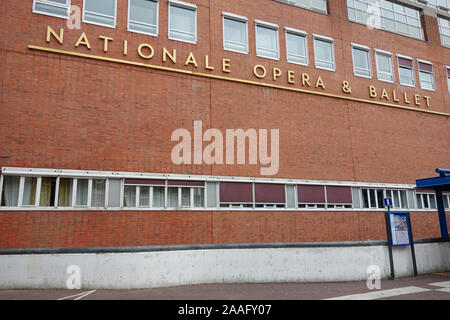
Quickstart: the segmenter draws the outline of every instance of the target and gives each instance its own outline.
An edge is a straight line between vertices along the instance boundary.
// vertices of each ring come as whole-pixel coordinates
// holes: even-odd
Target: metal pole
[[[395,274],[393,261],[392,242],[390,229],[389,218],[390,210],[388,205],[388,212],[385,212],[385,220],[386,228],[388,243],[389,258],[390,262],[391,277],[394,278],[395,278]]]
[[[409,228],[410,237],[411,245],[411,250],[412,260],[413,264],[414,276],[417,276],[418,275],[417,271],[417,267],[415,254],[414,241],[412,232],[412,228],[410,220],[410,216],[408,212],[407,214],[407,220]]]

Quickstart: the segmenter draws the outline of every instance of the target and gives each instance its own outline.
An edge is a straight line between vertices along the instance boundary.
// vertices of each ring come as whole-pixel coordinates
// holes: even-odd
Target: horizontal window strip
[[[124,180],[125,184],[140,185],[165,185],[165,180],[159,179],[126,179]]]
[[[298,194],[298,202],[301,203],[325,203],[325,197],[324,186],[314,185],[299,185],[297,186]]]
[[[285,203],[286,201],[285,188],[285,184],[269,184],[255,183],[255,203],[271,203],[276,204]]]

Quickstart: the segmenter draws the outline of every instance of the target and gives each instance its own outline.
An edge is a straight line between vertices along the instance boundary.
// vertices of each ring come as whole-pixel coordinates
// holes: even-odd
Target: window
[[[435,89],[434,77],[433,72],[433,67],[431,63],[422,60],[418,60],[419,79],[421,88],[426,90],[430,90],[434,91]]]
[[[220,191],[220,207],[231,207],[238,208],[253,207],[254,200],[253,199],[253,183],[237,182],[220,182],[219,193]]]
[[[287,58],[288,62],[303,65],[308,65],[308,56],[307,37],[307,33],[303,31],[289,28],[286,28],[286,42]]]
[[[426,5],[436,10],[440,10],[446,12],[448,12],[450,8],[450,0],[415,0],[416,3],[422,4],[422,5],[426,3]]]
[[[316,68],[328,70],[335,71],[334,45],[334,40],[330,38],[316,35],[314,35],[314,46],[315,66]]]
[[[84,0],[83,18],[83,22],[90,23],[103,26],[112,27],[114,28],[116,24],[116,12],[117,0]]]
[[[131,208],[137,207],[137,200],[136,202],[137,195],[136,193],[138,188],[137,186],[125,185],[124,188],[124,195],[123,206],[126,207],[133,207]]]
[[[18,206],[19,189],[20,185],[20,177],[18,176],[3,176],[3,188],[2,192],[1,205],[11,207]]]
[[[443,197],[444,209],[450,209],[450,194],[444,194],[442,195]]]
[[[394,73],[393,68],[392,55],[391,53],[375,49],[376,62],[377,70],[377,74],[378,80],[383,81],[390,82],[394,83]]]
[[[408,204],[406,190],[386,190],[386,198],[391,198],[392,200],[392,204],[393,208],[408,208]]]
[[[324,186],[320,185],[297,185],[297,190],[298,208],[325,208],[326,201],[325,196],[325,190]]]
[[[446,47],[449,47],[450,49],[450,18],[447,18],[441,17],[439,15],[438,20],[439,29],[441,40],[441,44]]]
[[[397,55],[398,65],[398,70],[399,74],[400,84],[413,87],[415,86],[415,79],[413,67],[413,59],[409,57]]]
[[[272,59],[279,60],[279,48],[278,27],[277,25],[257,20],[256,21],[256,52],[257,56]]]
[[[277,1],[285,3],[296,6],[326,14],[327,12],[327,1],[325,0],[277,0]]]
[[[167,207],[172,208],[184,208],[182,207],[188,208],[192,207],[196,208],[200,208],[204,207],[204,188],[198,187],[168,187],[168,200]]]
[[[260,208],[264,207],[265,208],[281,208],[285,207],[286,201],[286,188],[284,184],[254,183],[255,201],[255,207]]]
[[[362,207],[365,208],[384,208],[384,200],[383,189],[361,189],[362,195]]]
[[[450,67],[447,66],[446,68],[446,72],[448,87],[448,91],[450,94]]]
[[[353,44],[352,45],[352,52],[353,60],[354,74],[357,76],[363,77],[370,78],[372,77],[370,57],[370,49],[367,47],[359,45]]]
[[[225,50],[241,53],[248,54],[248,27],[247,18],[228,13],[223,13],[223,46]]]
[[[325,186],[326,190],[326,196],[327,208],[352,208],[353,202],[352,195],[352,191],[351,187],[341,186]]]
[[[416,195],[417,203],[417,207],[420,209],[436,209],[436,198],[435,194],[429,194],[421,193],[417,193]]]
[[[197,9],[196,5],[179,1],[170,0],[169,5],[169,39],[191,43],[196,43],[197,39]]]
[[[154,36],[158,36],[158,0],[129,0],[128,17],[128,31],[136,32]]]
[[[106,184],[106,180],[104,179],[92,179],[92,184],[91,203],[91,207],[104,207],[105,205]]]
[[[57,206],[60,207],[70,207],[72,206],[73,186],[73,179],[69,178],[60,178],[59,180],[58,197],[58,202]]]
[[[121,197],[120,197],[122,185],[122,180],[120,179],[109,179],[108,188],[108,207],[112,207],[115,208],[120,207],[120,203]]]
[[[31,206],[35,206],[36,204],[37,181],[37,178],[33,177],[24,177],[24,185],[22,201],[22,205]]]
[[[138,208],[136,207],[145,208],[154,207],[159,208],[163,208],[165,205],[165,180],[159,179],[124,179],[124,185],[123,206],[126,207]]]
[[[394,2],[387,0],[347,0],[348,14],[349,20],[366,25],[370,27],[384,30],[400,34],[414,38],[424,40],[424,34],[420,20],[420,11],[416,9]]]
[[[33,12],[38,13],[64,18],[68,18],[70,14],[70,0],[33,0]]]
[[[76,179],[76,200],[75,205],[78,206],[87,206],[88,204],[88,196],[89,180],[87,179]]]
[[[40,200],[39,206],[42,207],[51,207],[55,206],[55,202],[56,182],[57,178],[53,177],[44,177],[41,179]]]

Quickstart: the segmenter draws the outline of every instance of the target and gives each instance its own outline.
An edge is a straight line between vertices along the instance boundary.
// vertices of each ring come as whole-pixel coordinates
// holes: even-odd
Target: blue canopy
[[[446,220],[445,211],[442,193],[444,191],[450,191],[450,169],[442,169],[438,168],[435,172],[439,174],[439,177],[434,177],[416,180],[416,187],[419,188],[433,189],[436,194],[436,199],[439,218],[441,234],[442,238],[449,238]]]

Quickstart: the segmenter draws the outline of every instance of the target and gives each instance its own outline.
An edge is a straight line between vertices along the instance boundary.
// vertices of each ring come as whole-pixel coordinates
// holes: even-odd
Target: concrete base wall
[[[281,248],[184,250],[123,253],[42,254],[22,254],[0,255],[0,288],[57,288],[66,289],[73,271],[68,267],[73,266],[80,271],[81,289],[123,289],[160,287],[212,283],[253,283],[276,282],[319,282],[364,280],[368,278],[367,268],[371,265],[378,265],[383,279],[390,273],[388,250],[386,246],[346,246]],[[450,242],[415,244],[418,274],[450,270]],[[410,247],[394,247],[395,272],[397,277],[413,275]]]

